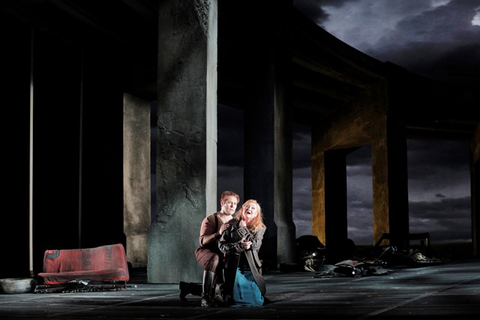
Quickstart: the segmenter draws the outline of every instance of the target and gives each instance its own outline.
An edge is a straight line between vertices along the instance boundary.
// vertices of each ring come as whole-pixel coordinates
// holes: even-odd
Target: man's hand
[[[227,223],[223,223],[225,224],[222,224],[218,232],[220,235],[226,230],[229,228],[229,224]]]

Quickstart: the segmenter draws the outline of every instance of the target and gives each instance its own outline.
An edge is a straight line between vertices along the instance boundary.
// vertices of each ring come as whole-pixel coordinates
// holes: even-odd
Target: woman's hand
[[[245,250],[247,250],[251,248],[252,242],[250,241],[246,241],[245,238],[242,238],[241,242]]]
[[[246,227],[246,222],[243,220],[242,219],[239,223],[239,226],[242,227]]]

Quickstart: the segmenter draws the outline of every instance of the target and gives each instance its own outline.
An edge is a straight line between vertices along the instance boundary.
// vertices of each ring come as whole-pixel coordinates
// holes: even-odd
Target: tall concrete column
[[[328,227],[325,231],[325,244],[330,257],[338,256],[345,252],[344,248],[348,235],[347,212],[347,181],[346,158],[348,151],[344,149],[325,151],[325,222]]]
[[[159,50],[158,73],[158,108],[156,178],[157,186],[157,209],[156,216],[148,232],[148,283],[176,283],[180,281],[202,282],[202,271],[194,257],[194,251],[199,244],[198,240],[201,221],[207,215],[216,211],[216,185],[217,101],[216,97],[217,77],[217,1],[185,0],[168,0],[159,2]]]
[[[250,101],[245,109],[244,150],[244,201],[252,198],[257,200],[261,205],[267,230],[264,236],[261,251],[261,257],[264,261],[264,265],[268,268],[276,268],[277,240],[277,228],[275,222],[274,202],[275,198],[274,191],[274,174],[275,170],[274,159],[274,128],[273,101],[273,88],[267,86],[272,86],[273,81],[265,81],[266,87],[260,87],[259,83],[256,91],[254,87],[249,91]]]
[[[295,228],[292,216],[292,134],[291,111],[285,84],[289,79],[289,71],[287,67],[290,61],[289,38],[285,32],[291,0],[284,1],[266,1],[271,5],[260,5],[256,7],[256,15],[250,19],[258,19],[251,25],[262,26],[251,32],[256,37],[251,39],[255,44],[251,46],[256,48],[256,58],[251,70],[252,75],[247,86],[247,100],[245,108],[245,133],[244,190],[245,200],[252,198],[257,199],[261,204],[267,228],[261,250],[261,255],[266,268],[275,268],[282,263],[293,262],[295,258]]]
[[[405,125],[396,117],[387,115],[374,124],[372,128],[372,169],[373,191],[373,224],[374,244],[385,233],[390,233],[390,244],[401,247],[408,245],[409,223],[408,192],[407,152],[406,131]]]
[[[291,72],[290,68],[292,59],[291,52],[291,35],[289,29],[289,22],[292,4],[292,0],[273,1],[278,8],[277,18],[275,21],[275,29],[276,33],[275,54],[274,123],[274,193],[275,197],[274,206],[275,218],[274,220],[277,227],[277,264],[288,263],[296,262],[296,229],[293,220],[293,193],[292,136],[292,115],[290,94]]]
[[[480,137],[480,125],[477,125],[471,144],[470,150],[471,158],[471,195],[472,203],[471,201],[472,213],[472,232],[473,254],[474,256],[478,256],[480,253],[480,211],[479,207],[480,203]]]
[[[261,204],[267,229],[262,247],[262,256],[268,267],[274,268],[279,264],[295,261],[295,227],[293,223],[292,210],[292,135],[290,119],[287,112],[282,108],[284,102],[272,98],[274,94],[268,87],[259,92],[252,88],[251,94],[255,93],[250,104],[246,109],[245,146],[244,192],[246,200],[250,198],[257,199]]]
[[[282,89],[277,84],[276,91],[276,95],[274,110],[274,198],[274,220],[277,227],[277,264],[296,262],[296,248],[295,244],[296,234],[296,229],[293,220],[293,187],[292,142],[292,122],[290,106],[286,100]]]
[[[326,171],[325,166],[325,152],[321,145],[317,142],[321,140],[322,130],[314,125],[312,128],[312,149],[311,160],[312,182],[312,234],[316,236],[322,244],[326,245],[326,217],[325,194],[326,190],[325,185],[325,175]]]
[[[318,148],[318,143],[312,150],[312,210],[315,214],[312,217],[312,233],[318,237],[321,243],[325,245],[331,257],[335,257],[336,253],[342,253],[348,237],[347,204],[347,183],[346,158],[351,149],[322,150]],[[317,135],[319,130],[313,130],[313,141],[320,139]]]
[[[151,222],[151,193],[150,189],[151,185],[150,178],[151,173],[150,154],[151,145],[150,141],[150,106],[149,102],[137,98],[128,94],[124,94],[124,126],[123,153],[124,157],[123,164],[124,192],[124,231],[126,238],[126,246],[127,260],[131,263],[134,268],[147,267],[147,231]]]

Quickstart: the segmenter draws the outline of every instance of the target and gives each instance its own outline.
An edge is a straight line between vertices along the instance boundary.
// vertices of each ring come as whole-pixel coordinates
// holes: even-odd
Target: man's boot
[[[179,285],[180,291],[180,299],[185,302],[187,302],[186,295],[191,294],[197,296],[201,296],[202,292],[202,284],[195,283],[189,282],[185,282],[181,281]]]
[[[215,273],[213,272],[208,271],[204,271],[203,276],[203,291],[201,297],[201,306],[204,307],[208,307],[213,306],[212,299],[213,295],[213,291],[215,287]]]
[[[233,295],[233,290],[238,262],[238,256],[231,255],[225,265],[224,274],[223,297],[223,302],[224,306],[230,306],[234,304]]]
[[[223,296],[223,283],[217,283],[215,286],[214,298],[213,299],[216,304],[220,306],[224,305]]]

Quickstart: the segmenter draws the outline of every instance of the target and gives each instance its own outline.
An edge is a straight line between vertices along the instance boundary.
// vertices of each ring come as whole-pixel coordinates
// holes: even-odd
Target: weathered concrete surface
[[[372,127],[375,123],[381,120],[387,111],[386,87],[381,83],[368,90],[360,97],[350,102],[336,112],[332,114],[325,120],[312,127],[312,232],[324,245],[329,241],[326,234],[327,226],[326,200],[329,187],[326,178],[327,170],[325,153],[334,150],[343,150],[347,153],[350,148],[360,147],[372,141],[373,134]],[[345,191],[338,195],[339,199],[335,199],[335,190],[330,195],[330,202],[346,202]],[[336,170],[342,174],[339,180],[345,180],[345,170]],[[346,234],[344,230],[332,230],[332,235],[338,233]],[[333,211],[332,215],[339,214],[344,215],[346,208],[339,213]],[[387,166],[383,161],[376,166]],[[332,184],[339,184],[334,180],[330,180]],[[335,161],[331,161],[332,165],[335,165]],[[331,239],[330,244],[335,240]]]
[[[217,1],[176,1],[170,0],[160,2],[159,15],[158,104],[156,173],[157,190],[156,203],[156,216],[149,230],[148,237],[148,281],[154,283],[175,283],[179,281],[197,281],[201,279],[201,270],[194,258],[194,251],[197,246],[201,221],[207,215],[216,211],[216,138],[217,122],[216,78],[217,52]]]
[[[312,128],[312,231],[323,244],[343,243],[341,236],[345,238],[347,225],[346,220],[346,179],[345,175],[346,163],[344,158],[340,154],[335,155],[336,159],[329,161],[329,157],[333,157],[332,152],[345,152],[345,157],[351,148],[361,147],[371,142],[372,149],[373,218],[373,244],[385,233],[392,233],[392,243],[398,246],[402,245],[408,234],[408,188],[406,154],[406,141],[405,126],[397,108],[392,107],[391,95],[385,82],[381,82],[367,90],[358,98],[351,101],[321,122]],[[334,173],[332,178],[328,179]]]
[[[147,232],[151,222],[151,165],[150,161],[151,157],[150,128],[150,103],[125,93],[124,98],[124,142],[123,153],[124,205],[124,231],[126,238],[126,250],[128,262],[130,262],[133,268],[147,267]]]

